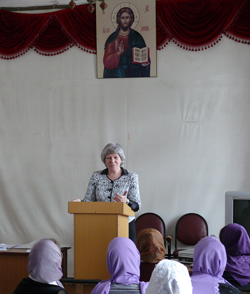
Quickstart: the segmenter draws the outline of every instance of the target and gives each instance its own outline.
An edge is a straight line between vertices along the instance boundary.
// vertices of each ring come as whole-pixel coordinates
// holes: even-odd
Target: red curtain
[[[206,47],[214,44],[220,40],[223,31],[229,27],[233,22],[244,2],[244,0],[229,0],[231,1],[212,0],[206,1],[200,0],[178,1],[171,0],[169,1],[157,1],[157,24],[161,25],[163,29],[167,32],[180,47],[193,50],[202,47]],[[158,48],[164,46],[164,40],[161,44],[157,43]]]
[[[214,45],[220,40],[223,34],[235,41],[250,44],[250,0],[158,0],[156,4],[157,34],[157,49],[160,50],[171,41],[175,42],[179,47],[189,50],[202,50]],[[39,14],[23,14],[4,11],[0,9],[0,58],[9,59],[15,58],[23,54],[30,49],[32,49],[43,55],[53,55],[61,53],[73,46],[77,46],[83,50],[92,53],[96,53],[96,30],[95,13],[90,14],[87,9],[88,5],[81,5],[71,10],[70,8],[55,12]]]

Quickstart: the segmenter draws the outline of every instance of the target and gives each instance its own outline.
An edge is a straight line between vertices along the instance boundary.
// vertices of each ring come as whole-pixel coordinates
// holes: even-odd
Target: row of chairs
[[[208,236],[208,226],[206,220],[200,215],[196,213],[188,213],[180,217],[177,222],[175,228],[175,237],[174,235],[175,249],[171,255],[171,247],[172,235],[166,235],[166,229],[164,220],[157,214],[152,212],[148,212],[141,215],[137,218],[135,222],[136,230],[136,235],[142,230],[148,228],[153,228],[158,230],[162,234],[164,241],[165,246],[167,250],[167,256],[169,259],[173,256],[174,258],[178,257],[178,252],[182,249],[178,249],[179,242],[185,245],[192,246],[196,245],[199,241],[199,240],[205,236]]]

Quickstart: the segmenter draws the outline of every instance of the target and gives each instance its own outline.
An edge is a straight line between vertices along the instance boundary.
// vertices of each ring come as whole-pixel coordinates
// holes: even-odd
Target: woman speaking
[[[101,171],[95,171],[90,179],[88,186],[87,191],[83,200],[77,199],[72,201],[95,202],[95,201],[102,202],[124,202],[135,212],[139,210],[141,206],[141,202],[140,198],[138,176],[136,173],[129,171],[123,168],[125,157],[124,152],[122,148],[119,144],[115,143],[108,143],[104,148],[101,153],[101,159],[107,168]],[[129,238],[135,242],[136,242],[135,218],[129,215]]]

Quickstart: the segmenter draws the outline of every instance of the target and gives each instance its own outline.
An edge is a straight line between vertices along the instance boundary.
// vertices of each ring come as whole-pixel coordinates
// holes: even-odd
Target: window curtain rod
[[[54,10],[54,9],[58,10],[65,9],[69,8],[69,5],[47,5],[45,6],[38,6],[20,7],[0,7],[1,11],[2,10],[13,12],[31,11],[46,10]]]

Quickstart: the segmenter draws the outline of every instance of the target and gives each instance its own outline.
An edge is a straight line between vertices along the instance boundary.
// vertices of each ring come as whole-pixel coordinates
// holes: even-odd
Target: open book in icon
[[[141,63],[150,63],[150,49],[149,47],[139,48],[134,47],[133,49],[132,47],[132,63],[140,64]]]

